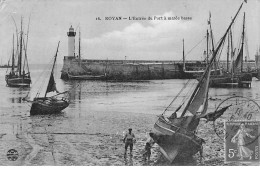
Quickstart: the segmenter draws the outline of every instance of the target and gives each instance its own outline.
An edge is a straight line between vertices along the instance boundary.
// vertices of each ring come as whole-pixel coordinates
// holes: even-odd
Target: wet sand
[[[203,121],[199,125],[198,135],[205,139],[206,144],[202,145],[204,149],[203,153],[204,159],[201,164],[197,155],[190,159],[180,160],[175,161],[174,164],[170,164],[160,155],[158,146],[155,144],[152,149],[152,155],[149,164],[144,160],[141,154],[147,140],[147,133],[150,132],[157,116],[144,114],[108,112],[104,113],[100,112],[96,112],[82,118],[69,118],[64,114],[44,116],[28,116],[23,118],[23,125],[21,130],[17,128],[17,132],[6,134],[3,129],[4,124],[1,122],[0,147],[0,163],[3,165],[64,165],[98,165],[102,166],[115,165],[123,166],[124,165],[200,165],[224,165],[224,146],[223,142],[215,133],[211,122],[207,123]],[[132,127],[137,140],[134,146],[133,157],[128,156],[124,159],[124,144],[122,140],[123,134],[130,127]],[[19,152],[19,157],[17,161],[9,161],[6,157],[6,152],[11,148],[15,149]],[[5,124],[9,123],[7,118]],[[234,163],[228,165],[237,165]]]
[[[141,152],[144,148],[147,134],[153,126],[155,120],[155,116],[150,116],[143,114],[130,114],[108,112],[104,113],[98,113],[96,112],[83,118],[71,119],[65,116],[65,114],[56,115],[27,117],[23,119],[24,123],[22,133],[18,128],[17,133],[10,134],[5,134],[3,129],[1,130],[0,141],[0,163],[3,165],[122,165],[147,165],[143,160]],[[134,146],[133,157],[128,156],[124,160],[124,144],[122,140],[124,131],[127,131],[128,127],[132,127],[137,139],[137,140]],[[17,161],[9,161],[6,157],[6,153],[11,148],[15,149],[19,152],[19,157]],[[158,148],[154,147],[152,151],[152,156],[151,161],[154,161],[157,157],[154,152]],[[3,127],[4,123],[1,123],[1,127]],[[150,163],[152,166],[153,162]]]

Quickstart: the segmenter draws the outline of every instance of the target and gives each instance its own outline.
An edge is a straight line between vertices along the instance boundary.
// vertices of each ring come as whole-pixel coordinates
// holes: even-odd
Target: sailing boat
[[[81,63],[81,34],[79,29],[79,48],[78,61],[79,67],[80,67],[85,71],[84,74],[76,75],[71,74],[68,72],[67,71],[68,79],[71,80],[100,80],[105,79],[106,76],[102,74],[103,75],[93,75],[93,73],[86,70],[88,69],[84,66],[85,65]]]
[[[243,3],[242,3],[236,14],[234,18],[230,24],[224,35],[221,39],[213,53],[208,65],[205,70],[199,82],[193,91],[187,102],[183,102],[175,111],[171,116],[167,117],[164,114],[168,107],[166,109],[160,116],[153,127],[161,133],[150,133],[150,135],[153,139],[160,147],[162,154],[172,163],[176,156],[185,157],[196,154],[198,152],[202,152],[202,145],[205,141],[201,138],[196,135],[196,131],[200,121],[200,118],[205,118],[207,110],[208,104],[208,96],[210,76],[210,72],[214,61],[220,50],[229,31],[239,12],[242,7]],[[214,120],[221,116],[215,116],[216,118],[208,118],[209,121]],[[223,111],[219,111],[214,113],[223,114]],[[214,116],[211,112],[210,116]],[[171,104],[176,100],[174,99]],[[224,107],[223,110],[228,108]],[[179,93],[179,94],[183,89]]]
[[[209,34],[208,29],[206,34],[207,40],[207,50],[203,52],[203,54],[205,57],[205,61],[196,63],[197,67],[194,67],[194,64],[193,67],[187,67],[185,61],[184,42],[184,38],[183,41],[183,63],[181,68],[181,65],[178,65],[180,70],[181,76],[179,76],[183,79],[195,79],[203,74],[206,67],[208,63],[208,59],[209,51],[208,53],[209,39]],[[219,73],[223,70],[219,69],[218,68],[217,70],[215,60],[214,63],[215,69],[213,69],[211,70],[211,74],[218,75],[222,73]]]
[[[28,100],[26,101],[32,102],[32,104],[30,112],[31,115],[38,114],[47,114],[58,113],[67,107],[68,107],[69,103],[69,100],[66,98],[65,97],[59,98],[57,97],[63,94],[68,93],[68,91],[63,92],[61,93],[57,90],[56,85],[54,78],[54,69],[56,61],[59,46],[59,42],[58,45],[56,53],[54,57],[54,62],[52,66],[51,72],[49,76],[49,80],[44,92],[43,93],[37,92],[36,96],[34,97],[33,101]],[[48,96],[49,93],[53,93],[54,91],[56,94],[52,96]],[[43,94],[44,93],[43,97],[41,94]],[[42,87],[43,86],[39,87],[42,88]]]
[[[243,23],[243,27],[242,36],[241,45],[240,49],[236,58],[236,60],[234,60],[234,54],[233,47],[232,38],[232,34],[231,30],[228,37],[228,41],[227,60],[227,72],[226,72],[222,75],[217,76],[213,76],[211,79],[210,87],[231,87],[235,86],[243,88],[244,87],[251,87],[252,77],[252,73],[248,72],[244,72],[243,67],[243,53],[244,49],[243,49],[245,45],[244,46],[245,32],[245,14],[244,12]],[[231,60],[233,60],[231,63],[230,70],[229,72],[229,53],[231,53]],[[231,44],[231,52],[228,51],[230,51],[229,47],[230,45],[228,44]]]
[[[31,79],[30,74],[27,57],[27,50],[28,34],[28,30],[27,33],[27,41],[25,46],[25,42],[23,38],[22,19],[21,20],[21,27],[20,36],[20,40],[19,44],[17,39],[17,49],[18,57],[17,70],[15,70],[15,66],[14,41],[14,36],[13,39],[13,45],[12,60],[12,64],[11,71],[7,74],[6,74],[5,78],[7,85],[7,86],[14,87],[29,87],[31,83]],[[24,51],[24,61],[23,58],[23,49]],[[27,69],[27,70],[24,69],[28,68]],[[21,62],[23,61],[24,63]]]

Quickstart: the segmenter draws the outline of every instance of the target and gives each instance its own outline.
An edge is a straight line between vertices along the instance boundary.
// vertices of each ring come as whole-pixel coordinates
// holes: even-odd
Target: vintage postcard
[[[0,166],[216,166],[259,165],[260,75],[260,0],[135,0],[0,0],[0,141]]]

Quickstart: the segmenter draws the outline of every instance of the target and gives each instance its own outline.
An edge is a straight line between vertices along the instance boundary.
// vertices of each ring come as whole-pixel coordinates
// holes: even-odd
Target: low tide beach
[[[198,135],[207,142],[203,145],[203,159],[200,163],[198,154],[189,159],[177,161],[173,164],[169,164],[160,154],[158,145],[155,144],[152,149],[151,161],[148,163],[143,159],[142,154],[149,132],[154,131],[153,126],[159,114],[163,112],[187,80],[161,80],[138,82],[117,82],[81,81],[68,82],[58,79],[57,84],[64,90],[71,90],[71,105],[60,114],[52,115],[43,115],[29,116],[30,104],[22,101],[22,99],[27,93],[29,89],[24,89],[10,88],[6,87],[4,81],[1,82],[1,93],[7,97],[1,98],[0,117],[0,161],[1,165],[99,165],[103,166],[112,165],[132,165],[136,166],[149,165],[228,165],[224,163],[224,141],[219,138],[214,131],[213,123],[202,120],[198,128]],[[254,78],[251,89],[210,89],[209,111],[213,111],[220,102],[229,95],[238,94],[258,100],[257,87],[259,82]],[[128,156],[124,159],[124,149],[123,136],[131,126],[136,137],[136,142],[134,145],[133,157]],[[19,155],[17,161],[8,161],[6,154],[9,149],[16,149]],[[2,80],[5,72],[1,70]],[[37,72],[35,70],[32,76],[35,76]],[[232,162],[230,165],[238,165]]]

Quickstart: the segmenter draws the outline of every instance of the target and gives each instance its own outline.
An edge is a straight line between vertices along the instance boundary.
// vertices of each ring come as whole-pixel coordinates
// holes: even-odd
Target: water
[[[4,78],[7,69],[0,69],[0,129],[0,164],[7,165],[123,165],[127,165],[123,158],[123,144],[121,140],[123,134],[129,127],[133,127],[133,131],[137,136],[138,140],[136,145],[136,149],[141,150],[144,144],[146,135],[152,128],[158,114],[162,113],[176,95],[188,80],[158,80],[134,82],[114,82],[92,81],[64,81],[60,79],[61,64],[55,74],[58,91],[69,90],[71,104],[61,114],[55,115],[46,115],[30,116],[30,104],[21,100],[29,93],[30,88],[13,88],[7,87]],[[210,89],[209,96],[211,99],[209,102],[209,111],[213,111],[221,101],[230,96],[237,95],[248,97],[254,99],[259,105],[260,81],[253,79],[252,85],[252,89]],[[46,65],[30,65],[33,85],[40,74],[46,67]],[[8,161],[6,157],[6,152],[12,148],[18,149],[19,157],[17,161]],[[136,151],[131,165],[143,165],[140,153]],[[181,102],[181,98],[175,102],[170,109],[178,107],[177,103]]]

